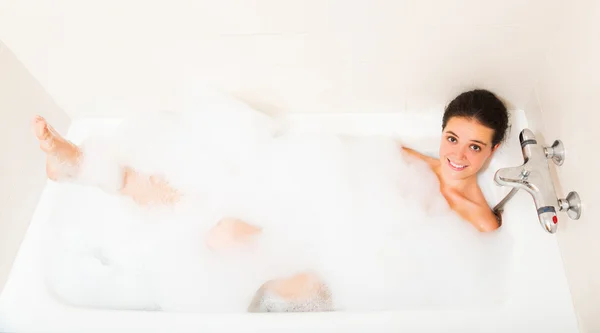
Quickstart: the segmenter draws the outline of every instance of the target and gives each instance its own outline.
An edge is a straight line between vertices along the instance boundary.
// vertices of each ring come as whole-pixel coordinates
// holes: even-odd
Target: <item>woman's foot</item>
[[[64,138],[51,127],[44,118],[40,116],[36,116],[33,120],[33,126],[34,132],[39,142],[40,148],[47,154],[46,167],[46,172],[49,179],[56,181],[75,176],[81,155],[81,152],[77,146]]]

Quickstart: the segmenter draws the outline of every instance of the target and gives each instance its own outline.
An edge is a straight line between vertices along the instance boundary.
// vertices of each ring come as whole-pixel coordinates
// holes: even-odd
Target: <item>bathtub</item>
[[[41,269],[37,264],[42,226],[51,213],[54,201],[61,193],[61,186],[49,181],[43,192],[0,298],[0,332],[243,332],[472,332],[578,332],[577,323],[555,236],[546,233],[539,225],[531,197],[526,193],[518,193],[506,206],[503,226],[511,235],[514,241],[508,282],[508,293],[502,303],[492,307],[469,309],[447,309],[400,311],[263,314],[233,313],[214,314],[198,313],[175,313],[155,311],[125,311],[79,308],[64,304],[50,294],[43,281]],[[430,154],[435,154],[439,139],[441,113],[437,112],[408,114],[312,114],[291,116],[290,120],[297,124],[297,130],[310,131],[332,130],[344,134],[380,134],[397,136],[403,143]],[[518,132],[528,124],[522,110],[513,111],[513,129],[505,147],[496,156],[482,176],[486,180],[482,187],[491,205],[497,202],[510,190],[493,184],[492,175],[496,168],[523,163],[517,138]],[[76,142],[92,131],[110,128],[118,124],[119,119],[87,118],[73,121],[67,137]]]

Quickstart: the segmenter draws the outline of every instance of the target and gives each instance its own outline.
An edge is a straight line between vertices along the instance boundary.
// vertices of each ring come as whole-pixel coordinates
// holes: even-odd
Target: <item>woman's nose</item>
[[[461,146],[457,151],[457,157],[462,160],[466,158],[466,149],[468,149],[468,147],[466,146]]]

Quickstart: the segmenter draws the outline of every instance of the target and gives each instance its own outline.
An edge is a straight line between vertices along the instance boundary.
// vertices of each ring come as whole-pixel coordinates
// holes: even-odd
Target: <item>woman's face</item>
[[[443,130],[439,153],[441,165],[441,171],[444,176],[450,179],[465,179],[477,174],[477,173],[491,156],[497,147],[492,147],[492,139],[494,134],[494,130],[480,124],[477,120],[461,117],[451,117]]]

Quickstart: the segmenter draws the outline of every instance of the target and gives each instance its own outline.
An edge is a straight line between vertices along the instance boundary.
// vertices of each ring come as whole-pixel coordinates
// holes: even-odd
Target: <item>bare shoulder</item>
[[[443,192],[449,203],[452,209],[456,211],[459,215],[476,227],[478,231],[486,232],[495,230],[501,225],[501,221],[489,206],[479,186],[475,184],[459,192],[450,190]]]
[[[410,148],[409,148],[402,146],[402,151],[409,155],[420,159],[428,163],[432,168],[438,165],[439,164],[439,160],[435,158],[430,157],[420,153]]]
[[[485,207],[489,208],[487,201],[481,189],[477,183],[475,182],[468,190],[466,194],[469,200],[483,207]]]
[[[470,195],[472,196],[472,201],[480,208],[481,212],[481,217],[486,221],[487,231],[491,231],[501,226],[502,224],[502,217],[500,213],[493,211],[486,199],[480,187],[477,184],[472,191]]]

